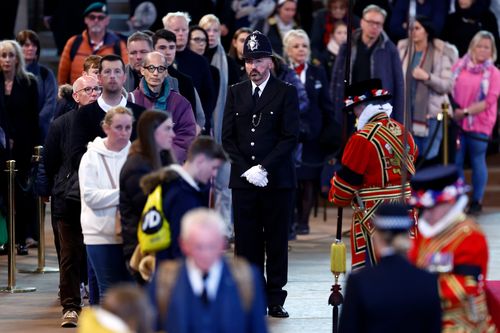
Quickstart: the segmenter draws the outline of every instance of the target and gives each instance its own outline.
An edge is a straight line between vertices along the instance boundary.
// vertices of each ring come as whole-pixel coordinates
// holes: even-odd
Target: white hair
[[[182,240],[187,240],[192,232],[196,227],[207,227],[212,229],[216,231],[221,237],[225,235],[225,225],[222,217],[219,213],[214,210],[206,208],[198,208],[191,210],[184,215],[181,221],[181,232],[180,236]]]
[[[173,18],[177,17],[185,19],[188,25],[191,21],[191,17],[190,16],[187,12],[182,12],[179,11],[175,12],[171,12],[166,15],[162,18],[162,22],[165,28],[168,30],[167,28],[169,21]]]

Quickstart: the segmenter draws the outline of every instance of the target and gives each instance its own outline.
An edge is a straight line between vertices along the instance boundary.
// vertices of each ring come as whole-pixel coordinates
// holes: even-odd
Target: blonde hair
[[[35,76],[27,71],[25,68],[26,66],[24,56],[22,49],[20,45],[17,41],[13,40],[4,40],[0,42],[0,53],[4,50],[9,48],[13,49],[17,60],[18,60],[15,70],[15,76],[24,79],[30,83],[31,81],[30,79],[36,80]],[[2,71],[1,67],[0,71]]]
[[[288,49],[290,46],[291,41],[296,38],[301,38],[305,40],[308,45],[308,61],[311,53],[310,46],[310,40],[308,34],[302,29],[293,29],[289,31],[288,31],[283,38],[283,45],[287,60],[290,60],[288,56]]]
[[[107,111],[105,116],[102,122],[102,126],[103,125],[111,126],[113,117],[118,114],[123,114],[128,115],[132,117],[132,121],[134,121],[134,117],[132,112],[129,108],[121,106],[116,106],[111,108]]]
[[[216,24],[219,26],[221,25],[218,17],[212,14],[207,14],[202,17],[199,22],[198,25],[204,29],[206,29],[207,26],[215,23]]]
[[[495,43],[495,39],[492,33],[488,31],[482,30],[478,32],[477,32],[471,40],[469,44],[468,50],[467,53],[474,61],[472,53],[473,49],[477,46],[481,39],[486,39],[490,40],[492,49],[492,54],[491,59],[494,63],[495,62],[497,58],[497,51]]]

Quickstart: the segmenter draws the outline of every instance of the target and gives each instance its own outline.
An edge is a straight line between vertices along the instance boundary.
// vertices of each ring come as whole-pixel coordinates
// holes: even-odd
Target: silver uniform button
[[[270,114],[273,115],[273,112],[271,110]]]
[[[253,142],[251,142],[250,145],[253,146],[256,144]]]
[[[240,113],[236,113],[236,116],[240,115],[238,114]]]
[[[254,160],[255,160],[255,156],[251,156],[251,159]]]
[[[255,132],[255,128],[252,128],[251,131],[254,132]]]

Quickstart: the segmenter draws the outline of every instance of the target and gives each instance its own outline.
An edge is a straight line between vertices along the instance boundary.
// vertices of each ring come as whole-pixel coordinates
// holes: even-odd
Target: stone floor
[[[285,306],[291,315],[289,319],[269,319],[269,326],[272,333],[313,333],[331,332],[332,320],[332,307],[328,305],[328,299],[334,279],[329,269],[329,249],[335,234],[335,212],[332,208],[327,211],[327,221],[324,223],[322,216],[312,219],[312,225],[311,235],[301,236],[295,241],[290,242],[289,263],[289,281],[287,286],[288,296]],[[20,294],[0,294],[0,332],[16,333],[21,332],[30,332],[45,333],[59,331],[72,332],[76,329],[63,329],[59,328],[60,316],[60,309],[57,298],[58,278],[58,273],[34,274],[26,274],[16,273],[17,287],[23,287],[32,286],[38,288],[35,292]],[[478,220],[488,237],[490,249],[490,257],[488,279],[500,280],[500,210],[494,209],[485,212]],[[37,265],[37,259],[36,250],[31,249],[28,257],[17,257],[18,268],[36,269]],[[54,248],[52,244],[51,230],[48,225],[45,233],[48,244],[46,262],[46,266],[56,266],[57,261]],[[0,256],[0,286],[7,285],[7,256]],[[348,221],[349,212],[345,212],[344,221]],[[348,238],[344,237],[344,242],[348,243]],[[346,277],[341,276],[342,284]]]

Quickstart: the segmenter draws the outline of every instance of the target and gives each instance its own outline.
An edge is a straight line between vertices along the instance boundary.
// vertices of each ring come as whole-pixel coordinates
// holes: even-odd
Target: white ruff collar
[[[430,238],[435,236],[440,233],[455,221],[463,213],[466,206],[468,202],[468,198],[466,195],[462,195],[452,207],[448,213],[444,216],[435,225],[431,225],[424,219],[419,219],[418,224],[418,229],[421,234],[426,238]]]
[[[377,114],[382,113],[382,112],[386,113],[389,118],[393,109],[391,103],[387,103],[382,105],[377,105],[369,104],[365,107],[358,119],[357,126],[357,130],[361,130],[371,118]]]

